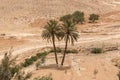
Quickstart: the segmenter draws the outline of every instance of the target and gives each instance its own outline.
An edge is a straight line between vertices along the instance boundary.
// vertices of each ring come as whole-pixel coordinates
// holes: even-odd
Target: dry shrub
[[[120,57],[117,57],[111,60],[115,65],[116,66],[119,68],[120,68]]]

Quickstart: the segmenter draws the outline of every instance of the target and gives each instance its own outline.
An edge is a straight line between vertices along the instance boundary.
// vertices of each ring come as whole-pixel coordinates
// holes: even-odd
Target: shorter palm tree
[[[59,38],[58,35],[59,31],[59,27],[58,22],[54,20],[50,20],[44,28],[43,32],[42,33],[42,38],[47,40],[48,41],[52,41],[53,45],[53,47],[55,55],[56,64],[58,65],[57,53],[56,52],[55,38],[59,39],[57,38]]]
[[[75,40],[76,42],[79,37],[79,31],[78,33],[76,26],[75,28],[75,24],[70,21],[66,21],[68,22],[64,22],[61,28],[63,35],[62,34],[62,39],[66,40],[65,41],[65,47],[63,56],[61,64],[63,66],[65,58],[68,45],[68,41],[69,41],[73,44],[74,44]]]

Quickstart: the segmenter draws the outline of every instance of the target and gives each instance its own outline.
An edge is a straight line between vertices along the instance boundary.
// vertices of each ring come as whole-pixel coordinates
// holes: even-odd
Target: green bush
[[[56,49],[57,54],[58,53],[62,52],[62,49],[58,47]],[[51,49],[50,52],[54,52],[54,49]]]
[[[76,24],[80,23],[83,24],[84,20],[85,22],[84,13],[79,11],[76,11],[72,14],[73,22]]]
[[[37,53],[36,56],[39,58],[41,58],[42,54],[41,53]]]
[[[40,58],[47,55],[49,52],[45,52],[47,51],[39,53],[38,53],[35,55],[39,58]]]
[[[69,50],[69,49],[65,52],[67,53],[78,53],[78,50],[74,49]],[[56,52],[59,53],[60,53],[64,52],[64,50],[58,47],[57,49],[56,47]],[[50,52],[54,52],[53,48],[51,51],[50,49]]]
[[[97,54],[102,53],[102,49],[100,48],[93,48],[91,52],[92,53]]]
[[[66,15],[65,15],[60,18],[60,21],[67,22],[68,21],[72,21],[72,15],[70,14]]]
[[[40,58],[42,61],[43,63],[45,60],[45,58],[48,53],[49,52],[42,52],[37,54],[35,55],[37,56],[32,56],[29,58],[25,59],[25,62],[24,62],[20,64],[24,67],[26,67],[32,64]]]
[[[81,23],[82,25],[85,20],[84,16],[84,12],[78,11],[76,11],[72,14],[68,14],[61,17],[60,16],[60,21],[66,22],[71,21],[76,24]]]
[[[25,59],[25,62],[21,65],[24,67],[26,67],[32,64],[33,64],[33,60],[29,59]]]
[[[90,14],[89,20],[91,20],[89,21],[93,23],[97,20],[99,20],[99,15],[95,14]]]
[[[36,56],[31,56],[30,60],[33,61],[35,61],[39,58]]]
[[[51,75],[47,76],[44,76],[33,79],[35,80],[53,80],[51,76]]]
[[[74,49],[70,50],[67,50],[66,53],[78,53],[78,50]]]

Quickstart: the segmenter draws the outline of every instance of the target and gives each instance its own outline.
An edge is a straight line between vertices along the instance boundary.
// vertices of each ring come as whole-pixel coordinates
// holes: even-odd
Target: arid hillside
[[[96,13],[100,15],[101,15],[102,21],[112,21],[110,20],[120,21],[120,17],[119,19],[120,13],[120,0],[0,0],[0,29],[6,27],[8,28],[9,26],[11,29],[11,25],[12,27],[17,26],[24,26],[24,27],[29,24],[34,22],[36,19],[47,18],[54,18],[59,17],[63,15],[72,13],[77,10],[82,11],[84,12],[86,16],[91,13]],[[33,25],[36,26],[36,25],[37,24]],[[39,22],[38,20],[37,23]]]
[[[60,16],[64,14],[71,13],[74,11],[79,10],[83,11],[87,13],[100,13],[98,14],[104,13],[108,13],[114,11],[120,10],[120,4],[119,0],[0,0],[0,18],[3,17],[5,18],[22,16],[33,17],[41,16],[45,17],[49,17],[54,16],[52,17]]]

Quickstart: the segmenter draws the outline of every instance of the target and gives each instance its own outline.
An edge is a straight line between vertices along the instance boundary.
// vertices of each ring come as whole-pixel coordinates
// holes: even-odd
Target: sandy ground
[[[17,60],[17,62],[22,62],[26,58],[32,56],[30,55],[34,55],[42,49],[46,47],[50,47],[53,45],[52,44],[45,41],[41,38],[41,33],[43,29],[43,27],[47,21],[48,17],[54,17],[51,15],[58,16],[63,15],[63,14],[72,12],[80,7],[81,10],[88,14],[92,12],[93,11],[97,13],[101,13],[101,18],[98,22],[98,23],[93,24],[87,23],[88,21],[86,20],[86,23],[82,25],[78,25],[76,26],[78,29],[80,33],[80,37],[74,46],[69,45],[69,48],[75,48],[79,50],[84,50],[79,52],[79,53],[74,55],[72,54],[67,55],[66,58],[65,64],[63,70],[58,70],[54,64],[55,64],[54,55],[52,54],[48,55],[45,63],[46,67],[42,69],[38,70],[36,70],[35,65],[32,65],[24,69],[26,71],[31,71],[33,74],[32,78],[44,75],[52,74],[53,79],[56,80],[109,80],[118,80],[117,74],[119,70],[111,61],[114,58],[120,56],[120,50],[113,51],[109,51],[102,54],[94,55],[96,54],[90,54],[90,52],[84,51],[92,47],[103,47],[103,44],[105,47],[110,46],[120,46],[120,1],[118,0],[110,0],[112,1],[106,0],[93,0],[91,3],[91,0],[87,0],[81,1],[77,0],[73,0],[73,3],[69,3],[70,4],[65,6],[64,3],[65,4],[67,3],[71,0],[62,1],[64,0],[59,1],[55,1],[53,0],[48,4],[45,3],[47,2],[38,1],[38,0],[33,3],[33,1],[31,0],[24,0],[26,1],[21,0],[18,2],[17,0],[9,1],[6,4],[7,0],[6,1],[0,0],[1,1],[0,10],[1,11],[0,16],[0,60],[2,59],[5,52],[9,50],[12,46],[13,47],[13,51],[12,55],[14,56],[18,55],[19,56]],[[57,41],[56,43],[57,47],[63,47],[64,45],[64,41],[59,42]],[[66,8],[71,5],[73,5],[69,11],[64,10],[64,7]],[[55,13],[57,9],[55,8],[60,8],[60,12],[59,14]],[[44,5],[48,5],[44,8],[46,9],[44,9],[40,7]],[[59,54],[59,61],[61,61],[61,56],[63,56]],[[51,7],[54,7],[53,8],[52,12],[55,14],[51,14]],[[24,2],[30,2],[27,6]],[[38,3],[43,3],[42,5],[38,5]],[[85,8],[83,7],[88,6],[90,7]],[[78,6],[80,2],[81,6]],[[37,4],[34,7],[33,4]],[[20,12],[24,12],[21,15]],[[8,15],[9,9],[10,13]],[[14,6],[10,6],[11,4]],[[41,11],[41,13],[37,12]],[[63,7],[60,6],[64,5]],[[40,10],[37,9],[39,8]],[[39,17],[42,16],[44,17]],[[97,72],[96,74],[94,73]]]
[[[53,54],[49,55],[48,56],[46,63],[45,63],[47,67],[43,69],[37,70],[36,71],[35,65],[32,65],[27,68],[25,68],[26,71],[30,71],[33,73],[33,77],[32,78],[39,76],[44,75],[52,74],[53,79],[56,80],[61,80],[61,76],[63,79],[64,80],[106,80],[118,80],[117,75],[118,71],[117,67],[116,67],[111,63],[111,59],[116,58],[114,57],[120,56],[120,52],[119,50],[117,51],[113,51],[104,53],[99,55],[95,55],[91,54],[87,55],[89,53],[87,52],[80,52],[79,54],[75,55],[67,55],[66,61],[65,62],[65,66],[66,68],[62,70],[58,70],[55,66],[54,56]],[[97,47],[102,47],[103,43],[104,43],[105,46],[111,46],[115,45],[115,46],[120,44],[120,36],[119,29],[120,31],[120,26],[119,22],[114,22],[116,23],[110,23],[102,24],[96,23],[98,24],[86,24],[81,26],[84,27],[80,29],[80,37],[73,47],[73,48],[82,49],[86,48],[86,49],[94,46]],[[18,61],[22,61],[26,58],[37,53],[37,51],[45,47],[48,47],[52,45],[52,44],[47,42],[42,40],[39,33],[38,32],[34,33],[28,32],[26,33],[14,34],[12,33],[8,35],[8,33],[7,32],[5,36],[2,35],[0,39],[1,52],[0,56],[1,54],[0,58],[2,58],[5,51],[10,49],[11,46],[13,46],[14,52],[13,50],[13,55],[19,55]],[[61,42],[56,42],[57,46],[60,47],[64,46],[64,42],[63,41]],[[97,71],[97,74],[94,74],[95,71]],[[79,27],[81,25],[78,25],[78,29]],[[90,26],[91,27],[86,27],[86,26]],[[34,29],[32,32],[34,32],[35,28]],[[58,58],[61,60],[61,57]],[[42,31],[40,30],[39,30],[40,32]],[[52,58],[49,57],[53,56],[52,57]],[[38,29],[37,27],[36,30]],[[59,56],[61,56],[60,54]],[[69,46],[70,48],[70,45]]]
[[[118,80],[117,76],[118,70],[111,62],[111,59],[116,58],[114,57],[120,56],[119,51],[111,51],[113,52],[109,52],[99,55],[91,55],[93,54],[87,55],[87,52],[80,53],[76,55],[68,55],[66,59],[65,66],[69,67],[62,70],[58,70],[53,64],[55,64],[55,62],[53,58],[48,58],[47,63],[48,68],[44,69],[36,70],[35,66],[33,65],[25,69],[27,71],[32,71],[33,75],[32,79],[33,78],[42,75],[46,75],[51,73],[54,79],[55,80],[61,80],[61,78],[62,76],[63,80],[102,80],[100,79],[107,80]],[[22,61],[26,58],[37,53],[37,50],[39,50],[45,47],[48,47],[52,45],[52,44],[47,42],[43,40],[42,39],[40,36],[42,29],[38,30],[40,28],[33,28],[33,30],[31,30],[32,28],[27,32],[21,32],[22,30],[19,33],[13,34],[17,31],[14,31],[9,34],[8,33],[10,32],[6,32],[5,35],[1,34],[0,43],[1,54],[0,58],[2,58],[4,54],[4,52],[10,49],[10,47],[13,47],[14,51],[13,50],[13,55],[19,55],[18,61]],[[120,23],[118,22],[108,23],[98,24],[100,23],[94,24],[87,24],[80,26],[82,25],[79,25],[77,26],[81,33],[80,32],[80,37],[73,47],[74,48],[80,49],[83,48],[88,48],[92,46],[98,47],[102,47],[103,43],[107,46],[112,46],[118,44],[119,46],[120,42],[119,40],[120,38],[120,32],[119,34],[120,28]],[[63,41],[61,42],[56,42],[57,46],[60,47],[64,46],[64,42]],[[98,72],[95,76],[94,72],[96,69]],[[26,28],[23,30],[27,29],[29,28]],[[51,57],[51,54],[50,56],[47,57]],[[39,30],[40,33],[38,33]],[[52,56],[54,56],[53,53]],[[36,29],[36,34],[35,32]]]

